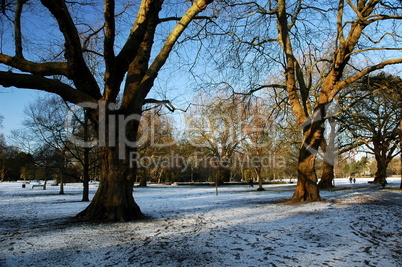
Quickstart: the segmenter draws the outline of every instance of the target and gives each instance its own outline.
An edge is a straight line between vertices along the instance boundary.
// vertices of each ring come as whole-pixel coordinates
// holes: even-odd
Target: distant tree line
[[[262,183],[273,180],[292,179],[297,177],[297,150],[300,145],[300,132],[294,125],[291,112],[284,106],[279,106],[268,94],[256,96],[252,99],[247,95],[222,93],[216,97],[197,96],[188,110],[182,113],[180,127],[175,127],[178,123],[178,119],[168,114],[168,110],[160,105],[149,105],[141,119],[139,130],[140,136],[140,145],[132,160],[137,165],[138,171],[135,182],[143,187],[150,183],[195,182],[205,182],[222,184],[226,182],[246,182],[252,180],[260,184],[259,189],[263,190]],[[2,179],[7,180],[63,179],[65,181],[83,181],[85,185],[90,180],[98,180],[100,170],[98,149],[93,145],[82,147],[79,142],[90,143],[96,141],[94,130],[90,125],[82,109],[75,110],[61,99],[56,97],[37,99],[26,108],[25,129],[13,131],[13,146],[8,147],[2,138]],[[399,149],[399,114],[401,78],[381,73],[363,79],[349,88],[339,101],[339,105],[332,119],[336,122],[337,133],[334,141],[337,148],[333,152],[337,158],[332,177],[343,177],[351,175],[373,175],[377,179],[399,173],[395,168]],[[319,178],[325,175],[325,154],[319,154],[317,172]],[[353,156],[358,153],[367,155],[356,161]],[[374,148],[381,143],[383,150]],[[16,146],[25,149],[25,152],[18,150]],[[387,168],[393,160],[392,169]],[[371,164],[369,154],[373,154]]]

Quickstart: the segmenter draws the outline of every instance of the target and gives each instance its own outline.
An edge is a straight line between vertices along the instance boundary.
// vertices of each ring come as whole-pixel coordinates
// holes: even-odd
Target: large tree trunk
[[[77,215],[77,218],[92,221],[119,221],[123,222],[132,220],[143,219],[144,217],[139,207],[134,200],[133,194],[133,190],[135,170],[135,165],[131,170],[130,168],[128,160],[120,160],[118,156],[118,148],[114,147],[104,147],[101,152],[102,160],[102,166],[101,181],[98,189],[90,205],[83,211]]]
[[[318,186],[320,189],[324,189],[333,188],[334,172],[334,165],[331,164],[326,161],[324,161],[323,166],[323,172],[319,184],[318,182]]]
[[[323,138],[325,111],[325,106],[323,105],[315,109],[315,111],[309,121],[304,124],[303,144],[300,148],[298,166],[298,182],[294,193],[290,200],[295,202],[312,201],[321,201],[322,199],[320,196],[317,181],[317,176],[315,170],[315,165],[316,155]]]
[[[133,188],[137,169],[136,158],[132,159],[131,154],[136,155],[136,149],[135,144],[129,144],[130,141],[137,140],[138,129],[140,116],[133,118],[135,119],[125,121],[125,123],[116,125],[110,121],[112,117],[119,114],[106,110],[99,117],[100,125],[95,125],[98,129],[100,128],[99,134],[104,136],[99,136],[100,144],[102,145],[100,154],[102,167],[101,174],[100,185],[90,205],[76,217],[89,221],[122,221],[120,222],[135,220],[145,218],[135,201],[133,195]],[[103,124],[104,129],[99,126]]]
[[[310,153],[305,149],[302,148],[300,152],[299,162],[298,169],[298,180],[296,188],[294,193],[290,200],[295,202],[312,201],[320,201],[322,200],[319,194],[319,191],[317,183],[317,176],[315,170],[315,155]]]
[[[380,184],[385,180],[387,176],[386,171],[387,173],[387,168],[389,164],[390,160],[387,159],[383,157],[376,155],[375,158],[376,158],[377,168],[374,179],[373,183],[376,184]]]

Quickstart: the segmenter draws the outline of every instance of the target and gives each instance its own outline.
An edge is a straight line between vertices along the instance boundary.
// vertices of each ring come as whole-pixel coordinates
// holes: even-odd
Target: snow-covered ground
[[[80,202],[82,186],[78,184],[65,185],[65,195],[58,195],[59,187],[49,186],[46,191],[28,187],[22,188],[21,183],[0,183],[0,266],[289,266],[402,266],[402,191],[398,190],[401,179],[388,179],[389,184],[384,190],[378,185],[367,184],[367,179],[358,179],[355,185],[344,179],[336,179],[336,190],[322,191],[321,195],[327,201],[299,205],[279,204],[274,201],[291,197],[295,185],[265,185],[266,191],[260,192],[246,186],[221,186],[217,197],[214,187],[200,186],[161,186],[153,185],[146,188],[134,188],[134,196],[142,210],[151,219],[137,222],[105,224],[72,222],[71,218],[89,204]],[[96,186],[91,184],[91,197],[96,192]]]

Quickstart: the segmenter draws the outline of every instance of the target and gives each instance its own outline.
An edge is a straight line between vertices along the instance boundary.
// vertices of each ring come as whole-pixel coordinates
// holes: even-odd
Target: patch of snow
[[[0,183],[0,240],[1,244],[0,266],[199,266],[402,266],[402,231],[400,225],[401,219],[402,193],[399,189],[400,179],[389,179],[385,190],[378,185],[368,184],[368,179],[357,179],[356,184],[350,184],[347,179],[335,179],[336,190],[325,190],[320,193],[325,201],[299,205],[279,204],[275,201],[291,197],[296,184],[263,185],[266,191],[256,192],[257,187],[239,186],[220,186],[217,195],[214,186],[183,186],[151,185],[145,188],[135,187],[134,196],[141,209],[150,219],[136,222],[107,224],[101,223],[72,223],[71,218],[87,206],[89,202],[81,202],[82,184],[68,184],[64,186],[65,195],[59,195],[59,186],[47,186],[47,190],[32,190],[29,186],[22,188],[21,183]],[[97,189],[97,185],[90,185],[91,199]]]

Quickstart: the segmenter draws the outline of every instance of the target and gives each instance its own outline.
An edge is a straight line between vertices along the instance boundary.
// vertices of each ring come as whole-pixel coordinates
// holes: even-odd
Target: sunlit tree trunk
[[[321,199],[318,188],[317,183],[317,176],[315,172],[315,155],[311,153],[305,149],[301,149],[300,154],[298,170],[298,180],[296,188],[294,193],[290,200],[298,202],[311,201],[320,201]]]
[[[323,170],[321,178],[319,184],[318,182],[318,187],[321,189],[325,189],[332,188],[334,187],[333,183],[334,177],[334,165],[331,164],[325,161],[323,163]]]
[[[302,145],[299,151],[298,168],[298,182],[294,193],[290,200],[296,202],[321,200],[317,184],[317,178],[315,170],[315,161],[319,146],[323,137],[322,129],[323,122],[323,114],[321,114],[321,107],[317,106],[314,113],[310,115],[308,109],[308,101],[309,89],[304,82],[304,79],[300,72],[300,67],[294,54],[289,29],[290,31],[288,20],[287,5],[285,0],[278,0],[277,19],[279,41],[286,56],[286,66],[285,71],[286,83],[286,87],[288,94],[289,102],[299,125],[303,127],[303,138]]]
[[[323,140],[325,109],[325,105],[319,105],[316,109],[309,121],[304,124],[303,142],[299,152],[298,169],[298,182],[294,193],[290,200],[298,202],[309,201],[320,201],[321,199],[317,183],[317,177],[315,167],[316,156],[321,143]]]
[[[315,114],[309,114],[309,103],[311,95],[310,88],[307,84],[300,66],[292,47],[291,31],[298,14],[301,9],[294,13],[294,17],[288,13],[287,4],[292,5],[285,0],[278,0],[275,12],[277,18],[278,40],[286,58],[285,67],[286,89],[288,93],[289,102],[292,107],[293,112],[298,122],[303,128],[303,145],[300,151],[298,173],[298,184],[292,200],[297,201],[320,199],[318,191],[317,178],[314,170],[316,154],[323,137],[322,130],[325,119],[324,113],[321,113],[322,118],[318,121],[314,121]],[[332,54],[330,68],[323,79],[320,92],[315,105],[314,113],[318,111],[325,111],[324,107],[329,104],[339,92],[343,88],[375,70],[381,69],[390,64],[398,64],[402,62],[402,58],[386,60],[374,65],[370,65],[349,77],[344,77],[344,71],[361,38],[364,29],[373,22],[377,23],[379,21],[370,19],[373,12],[378,11],[377,6],[382,1],[358,1],[358,6],[353,6],[352,2],[343,0],[338,2],[338,7],[336,21],[336,29],[337,33],[336,40],[335,49]],[[350,6],[355,13],[355,20],[344,21],[344,14],[345,2]],[[387,16],[377,15],[381,19],[387,19]]]

